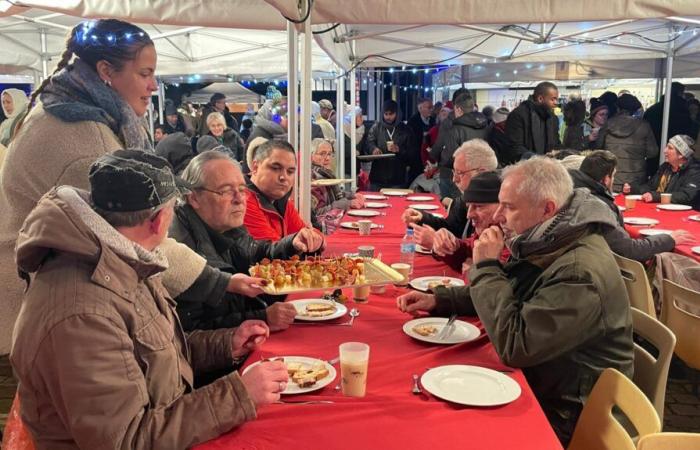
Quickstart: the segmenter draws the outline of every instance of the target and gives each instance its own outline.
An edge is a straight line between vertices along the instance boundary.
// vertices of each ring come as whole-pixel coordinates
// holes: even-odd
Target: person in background
[[[326,99],[322,99],[319,103],[321,117],[327,121],[332,125],[331,118],[334,112],[334,108],[332,102]]]
[[[646,160],[657,157],[659,149],[655,143],[652,130],[648,123],[641,119],[634,118],[633,114],[641,108],[641,104],[637,98],[628,94],[624,94],[618,98],[618,114],[610,118],[600,131],[595,145],[596,149],[603,149],[612,152],[618,159],[617,172],[613,188],[616,192],[620,192],[625,184],[643,185],[646,181]]]
[[[336,139],[335,127],[333,123],[329,122],[328,119],[333,111],[333,105],[328,99],[323,99],[318,102],[319,114],[314,116],[315,122],[321,129],[324,138],[332,143],[334,143]],[[312,109],[314,102],[312,102]]]
[[[546,416],[564,447],[568,444],[584,405],[599,375],[611,366],[631,378],[633,370],[634,347],[631,311],[627,291],[616,262],[606,242],[597,232],[601,226],[615,226],[615,215],[586,190],[574,190],[570,176],[559,162],[549,158],[536,156],[503,169],[498,209],[495,215],[500,225],[487,228],[474,244],[472,266],[469,272],[470,285],[461,287],[436,287],[433,294],[414,292],[397,297],[399,310],[414,314],[424,310],[439,316],[460,315],[478,315],[498,355],[505,364],[521,368]],[[499,260],[507,241],[511,259],[503,266]]]
[[[558,88],[552,82],[541,82],[535,88],[531,98],[523,102],[509,114],[506,124],[506,134],[511,144],[512,153],[518,160],[527,154],[543,155],[561,146],[559,136],[559,125],[558,118],[554,115],[553,110],[557,105],[559,96]],[[515,161],[505,161],[507,165]]]
[[[691,132],[690,136],[698,136],[700,133],[700,102],[697,98],[692,98],[688,100],[688,107],[689,115],[691,122]]]
[[[242,124],[241,128],[240,135],[244,142],[247,142],[250,135],[253,124],[252,120],[250,119],[246,118],[242,120]]]
[[[0,125],[0,144],[8,147],[14,135],[16,126],[24,115],[26,111],[29,101],[25,92],[19,89],[13,88],[9,88],[4,90],[0,96],[3,112],[6,118]]]
[[[491,126],[493,123],[494,106],[487,105],[481,110],[482,114],[486,117],[488,126]]]
[[[265,362],[240,375],[236,371],[248,353],[261,345],[270,333],[262,321],[247,321],[238,328],[183,333],[172,301],[159,276],[169,263],[157,249],[167,235],[177,197],[182,193],[182,182],[174,177],[165,160],[145,151],[119,150],[99,158],[89,170],[90,193],[68,186],[57,187],[48,192],[29,213],[17,241],[17,264],[29,286],[19,314],[10,358],[19,382],[18,393],[22,400],[22,420],[38,449],[74,448],[185,449],[211,439],[256,417],[257,407],[277,401],[289,378],[283,362]],[[194,388],[198,378],[225,367],[231,372],[202,389]]]
[[[495,110],[492,116],[492,125],[489,129],[487,142],[494,151],[497,157],[500,166],[504,166],[507,165],[507,161],[512,161],[515,157],[510,154],[511,148],[509,141],[505,132],[505,128],[508,116],[510,112],[508,108],[504,107],[500,107]]]
[[[612,117],[617,114],[618,110],[617,102],[619,95],[611,91],[606,91],[597,98],[599,102],[607,107],[608,111],[607,118]],[[591,113],[591,118],[593,116]]]
[[[180,175],[190,161],[195,155],[192,148],[190,138],[182,132],[175,132],[177,133],[166,135],[156,146],[155,153],[169,162],[175,174]]]
[[[200,116],[196,131],[198,136],[202,136],[208,134],[210,130],[209,129],[207,119],[209,115],[214,112],[220,113],[224,118],[226,127],[234,131],[239,129],[239,126],[236,120],[230,112],[226,104],[226,96],[221,93],[216,93],[211,96],[209,103],[205,105]]]
[[[166,125],[156,124],[153,128],[153,136],[154,144],[158,144],[162,139],[166,137],[169,133],[166,132]]]
[[[313,186],[311,189],[311,207],[318,219],[332,209],[339,209],[345,211],[351,208],[362,208],[364,205],[364,197],[360,194],[356,194],[342,191],[339,185],[330,185],[326,186]],[[331,163],[335,156],[335,152],[331,143],[323,139],[313,139],[311,146],[312,174],[312,180],[336,179],[336,177],[331,168]]]
[[[176,132],[183,132],[189,137],[193,137],[195,132],[195,131],[190,122],[189,118],[179,113],[175,105],[171,99],[166,100],[164,110],[165,120],[163,124],[166,134],[172,134]]]
[[[581,149],[590,148],[597,140],[600,130],[607,122],[610,110],[609,106],[598,99],[592,98],[590,101],[590,113],[588,118],[584,124],[584,141],[585,147]],[[615,106],[615,110],[617,113],[617,106]],[[618,100],[617,95],[614,100]]]
[[[209,130],[208,136],[215,138],[219,144],[225,147],[232,157],[237,161],[242,161],[244,157],[244,144],[239,134],[233,129],[227,128],[225,119],[223,115],[217,112],[212,112],[207,117],[207,127]]]
[[[429,161],[429,162],[434,163],[430,156],[430,151],[437,141],[437,139],[442,122],[446,120],[453,120],[455,115],[452,115],[452,119],[448,119],[453,111],[453,104],[451,101],[447,101],[439,110],[435,117],[435,124],[428,132],[426,139],[427,146],[424,153],[420,154],[424,164]]]
[[[419,151],[417,154],[411,156],[411,163],[408,177],[409,181],[413,180],[422,173],[425,164],[428,158],[428,153],[427,149],[429,145],[428,138],[428,132],[435,124],[435,120],[432,114],[433,104],[431,98],[419,98],[417,101],[417,112],[406,122],[413,135],[414,142],[418,143]]]
[[[354,155],[355,157],[365,153],[367,147],[368,129],[364,123],[362,111],[360,107],[353,107],[346,104],[346,112],[343,118],[343,131],[345,143],[344,165],[345,177],[352,178],[351,169],[351,159]],[[354,119],[355,123],[355,140],[356,144],[355,153],[351,149],[351,124]],[[359,175],[361,166],[360,162],[356,160],[356,166],[357,172]]]
[[[588,139],[590,136],[591,126],[585,123],[586,119],[586,109],[585,102],[578,97],[567,102],[562,108],[564,125],[562,143],[562,147],[566,149],[582,150],[588,148]]]
[[[406,188],[407,170],[411,163],[411,156],[416,145],[410,130],[401,120],[398,105],[394,100],[388,100],[384,102],[382,113],[382,119],[374,123],[369,132],[367,141],[368,151],[373,155],[392,154],[396,156],[392,158],[377,159],[373,161],[369,177],[370,181],[370,190],[378,191],[384,188]]]
[[[254,120],[254,126],[246,142],[246,148],[252,140],[259,136],[269,140],[273,139],[286,140],[287,138],[288,123],[286,98],[280,97],[281,98],[269,99],[259,108]]]
[[[669,140],[664,150],[665,162],[660,166],[658,171],[647,183],[626,185],[623,188],[623,193],[642,194],[642,200],[646,202],[659,202],[663,193],[671,193],[671,203],[691,205],[695,210],[700,210],[700,162],[694,156],[693,146],[695,143],[693,139],[685,135],[676,135]]]

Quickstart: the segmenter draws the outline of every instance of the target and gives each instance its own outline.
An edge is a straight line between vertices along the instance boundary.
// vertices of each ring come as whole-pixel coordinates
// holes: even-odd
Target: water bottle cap
[[[411,228],[407,228],[406,234],[411,235],[415,234],[414,233],[414,230]]]

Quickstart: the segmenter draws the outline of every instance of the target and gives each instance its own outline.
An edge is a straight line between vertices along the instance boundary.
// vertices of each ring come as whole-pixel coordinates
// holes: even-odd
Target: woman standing
[[[0,144],[8,147],[12,137],[15,126],[22,116],[28,103],[27,95],[20,89],[10,88],[3,91],[1,95],[2,108],[7,119],[0,124]]]

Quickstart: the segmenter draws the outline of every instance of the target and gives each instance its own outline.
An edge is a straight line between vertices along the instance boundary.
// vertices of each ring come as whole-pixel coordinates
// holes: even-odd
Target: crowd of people
[[[289,379],[283,363],[267,360],[241,375],[235,370],[271,333],[287,330],[297,312],[283,297],[263,295],[261,279],[247,276],[248,268],[261,260],[320,254],[327,243],[318,223],[329,211],[363,207],[364,196],[332,186],[316,186],[311,190],[315,214],[305,223],[291,198],[298,167],[296,151],[286,140],[288,124],[284,97],[273,95],[242,128],[227,109],[224,95],[215,94],[194,125],[168,103],[155,145],[142,123],[156,86],[156,52],[149,34],[133,24],[110,19],[86,22],[73,28],[56,70],[28,98],[27,113],[11,124],[11,142],[0,180],[0,278],[5,289],[3,343],[14,328],[11,361],[19,382],[23,421],[39,448],[185,448],[212,438],[256,417],[256,408],[278,400]],[[671,131],[661,167],[653,167],[659,148],[655,105],[641,115],[639,101],[629,94],[605,95],[591,102],[588,118],[579,101],[567,103],[563,134],[553,110],[560,102],[557,86],[543,81],[518,108],[479,111],[469,91],[461,89],[442,106],[420,98],[416,113],[405,122],[395,100],[384,102],[381,119],[365,128],[359,107],[342,107],[337,113],[327,99],[316,104],[311,155],[314,180],[336,178],[334,114],[341,114],[348,149],[354,120],[357,146],[345,155],[393,155],[375,159],[369,171],[369,190],[409,186],[431,171],[441,194],[453,202],[444,220],[410,208],[401,216],[420,244],[464,273],[470,284],[459,288],[437,287],[433,295],[413,292],[396,299],[400,311],[479,316],[502,362],[522,370],[558,436],[566,444],[598,375],[608,366],[632,376],[633,358],[632,325],[628,296],[611,251],[641,261],[693,238],[685,231],[633,240],[625,231],[612,190],[642,194],[643,201],[658,202],[661,193],[672,193],[672,201],[700,207],[700,164],[692,154],[697,134],[697,102],[687,101],[677,84],[672,92]]]

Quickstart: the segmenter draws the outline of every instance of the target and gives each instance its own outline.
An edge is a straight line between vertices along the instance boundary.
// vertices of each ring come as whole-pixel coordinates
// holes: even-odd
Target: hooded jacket
[[[430,157],[438,163],[439,173],[440,178],[452,180],[453,172],[454,153],[463,143],[472,139],[479,138],[485,140],[488,138],[488,122],[485,116],[479,112],[468,112],[457,118],[451,115],[441,123],[436,144],[431,148]]]
[[[511,145],[511,155],[519,160],[527,152],[541,155],[560,147],[559,128],[558,118],[546,106],[536,104],[530,100],[526,100],[509,114],[506,120],[506,133]]]
[[[596,144],[597,148],[611,151],[618,159],[617,171],[614,181],[613,189],[618,192],[622,192],[622,186],[626,183],[633,185],[640,185],[646,181],[646,160],[657,157],[659,153],[659,148],[654,139],[652,129],[646,121],[632,117],[624,111],[608,120],[601,129]]]
[[[599,200],[607,206],[615,215],[617,219],[617,227],[601,227],[601,232],[611,250],[621,256],[641,262],[646,261],[658,253],[674,251],[675,245],[674,239],[669,234],[659,234],[636,239],[631,237],[624,228],[624,223],[620,210],[614,202],[614,198],[605,186],[581,171],[573,169],[569,171],[576,188],[586,188]]]
[[[605,368],[614,367],[631,378],[633,370],[632,320],[627,292],[618,267],[604,240],[596,231],[601,226],[615,226],[617,222],[613,213],[584,189],[576,189],[569,202],[555,216],[514,238],[509,245],[512,257],[504,267],[497,260],[484,260],[472,266],[469,276],[472,285],[460,288],[436,288],[437,314],[478,314],[497,352],[504,363],[521,368],[560,440],[567,442],[570,438],[582,408],[599,375]]]
[[[183,449],[215,437],[248,420],[255,418],[255,407],[237,373],[230,374],[201,389],[193,389],[195,375],[232,366],[231,345],[233,329],[184,334],[174,309],[174,303],[162,286],[159,275],[168,265],[157,250],[151,253],[120,234],[89,207],[86,193],[69,187],[59,187],[46,194],[27,218],[17,240],[17,262],[21,271],[35,273],[23,302],[15,331],[11,362],[19,380],[19,394],[22,399],[22,420],[30,431],[38,449]]]
[[[0,95],[0,99],[4,95],[8,95],[12,98],[13,104],[13,112],[9,114],[4,105],[2,106],[3,112],[6,118],[0,125],[0,144],[7,146],[9,145],[18,122],[25,114],[29,101],[24,91],[14,88],[4,89]]]
[[[372,183],[388,186],[406,186],[407,167],[411,164],[414,146],[413,136],[409,128],[401,122],[400,113],[397,112],[395,121],[390,124],[382,119],[374,123],[369,131],[367,141],[367,148],[370,155],[375,148],[379,148],[383,154],[392,154],[387,149],[387,142],[392,141],[400,148],[395,158],[378,159],[373,161],[369,177]]]
[[[700,211],[700,161],[691,156],[689,161],[680,167],[677,172],[673,172],[671,165],[667,163],[662,164],[656,174],[647,183],[640,185],[632,185],[632,192],[637,193],[651,192],[653,202],[660,202],[660,193],[672,193],[671,202],[673,203],[690,205],[696,210]],[[660,181],[663,176],[669,177],[668,183],[663,191],[658,191]]]

